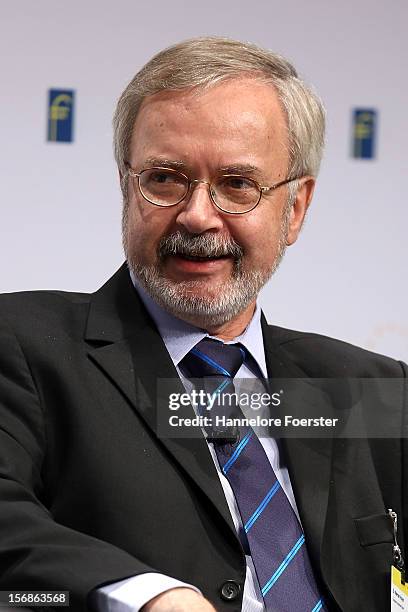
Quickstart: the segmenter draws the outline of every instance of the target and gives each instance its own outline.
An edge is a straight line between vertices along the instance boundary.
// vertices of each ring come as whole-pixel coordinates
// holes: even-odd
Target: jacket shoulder
[[[69,329],[85,319],[89,308],[90,294],[84,293],[47,290],[41,291],[25,291],[13,293],[0,294],[0,321],[12,327],[15,333],[34,336],[46,329],[55,330]]]
[[[309,375],[317,377],[321,376],[370,377],[400,377],[406,375],[406,366],[395,359],[367,350],[344,341],[316,333],[304,332],[268,325],[270,332],[274,340],[287,355],[294,361]]]

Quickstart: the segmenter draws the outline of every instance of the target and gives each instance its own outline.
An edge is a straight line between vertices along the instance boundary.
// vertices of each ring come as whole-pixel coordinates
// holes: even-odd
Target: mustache
[[[213,258],[225,256],[232,257],[235,261],[239,261],[244,255],[244,250],[237,242],[230,237],[222,236],[212,233],[206,233],[197,235],[182,233],[180,230],[174,233],[164,237],[160,241],[158,247],[158,254],[160,259],[164,259],[168,256],[173,256],[177,255],[195,257]]]

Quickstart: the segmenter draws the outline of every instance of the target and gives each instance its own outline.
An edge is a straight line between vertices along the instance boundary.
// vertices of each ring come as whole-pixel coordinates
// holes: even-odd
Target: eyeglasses
[[[274,190],[297,179],[298,178],[289,178],[270,186],[260,186],[258,182],[253,179],[239,175],[221,175],[209,181],[198,179],[193,180],[184,174],[174,169],[161,167],[153,167],[136,172],[128,165],[128,174],[133,180],[137,179],[138,187],[143,198],[153,205],[161,207],[172,207],[183,201],[189,193],[194,184],[202,183],[207,184],[211,201],[221,211],[232,214],[242,214],[252,211],[258,204],[263,194]]]

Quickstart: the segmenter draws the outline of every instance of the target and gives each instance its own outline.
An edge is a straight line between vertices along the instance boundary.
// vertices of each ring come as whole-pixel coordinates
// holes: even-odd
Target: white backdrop
[[[116,100],[127,82],[150,56],[167,45],[195,35],[223,35],[255,42],[286,55],[322,96],[328,111],[327,149],[313,206],[300,241],[289,250],[280,269],[263,293],[261,302],[271,323],[331,335],[399,358],[408,359],[407,278],[405,269],[408,216],[406,197],[408,115],[407,50],[408,3],[404,0],[344,0],[341,4],[318,0],[257,1],[237,0],[208,0],[204,3],[180,0],[154,2],[83,0],[59,3],[54,0],[3,0],[0,7],[1,141],[0,159],[1,177],[1,291],[46,288],[89,291],[98,287],[121,264],[120,223],[121,202],[111,144],[111,118]],[[47,90],[52,87],[76,89],[75,143],[46,143]],[[376,107],[379,112],[378,158],[372,162],[350,158],[352,107]]]

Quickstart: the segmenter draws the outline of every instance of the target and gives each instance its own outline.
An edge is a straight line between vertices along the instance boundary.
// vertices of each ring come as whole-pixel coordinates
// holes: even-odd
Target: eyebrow
[[[150,157],[145,159],[143,163],[143,167],[167,167],[176,169],[186,171],[188,168],[187,164],[181,160],[177,160],[160,157]]]
[[[186,172],[189,170],[189,166],[183,161],[153,156],[155,157],[149,157],[144,160],[143,167],[167,167]],[[257,174],[261,174],[261,170],[255,166],[248,164],[231,164],[217,168],[216,172],[219,174],[242,174],[244,175],[253,173]]]
[[[248,164],[233,164],[218,168],[218,172],[226,174],[240,174],[261,173],[260,169],[255,166]]]

